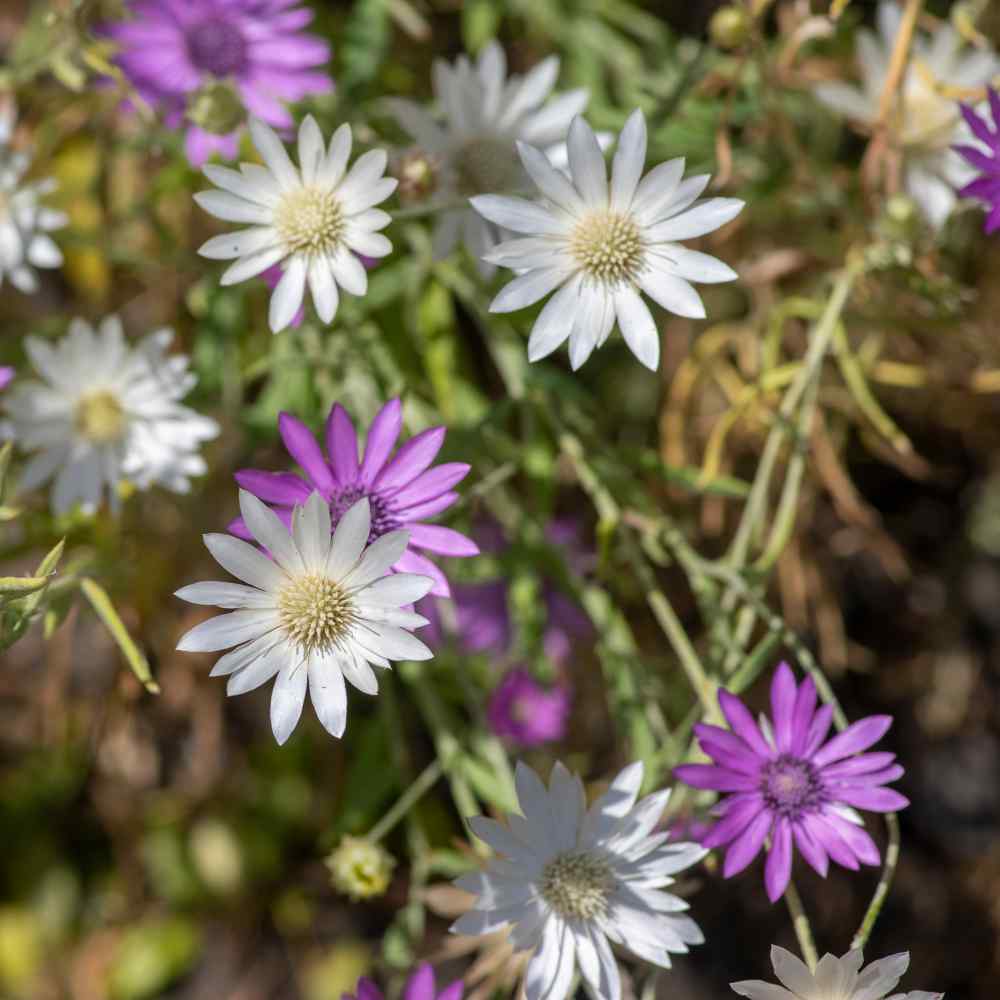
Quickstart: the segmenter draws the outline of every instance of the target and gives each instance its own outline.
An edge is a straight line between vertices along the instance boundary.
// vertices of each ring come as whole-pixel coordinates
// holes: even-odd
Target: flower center
[[[75,424],[78,431],[85,439],[95,444],[103,444],[115,442],[123,437],[126,426],[125,412],[119,400],[110,392],[104,390],[82,397],[75,408]]]
[[[588,920],[604,913],[613,883],[611,868],[602,857],[583,851],[569,851],[558,855],[547,863],[542,873],[539,886],[541,896],[563,918]]]
[[[355,620],[354,605],[347,592],[335,581],[317,574],[307,574],[291,580],[279,592],[277,604],[280,623],[286,634],[307,654],[317,651],[328,652],[334,648]]]
[[[189,57],[196,68],[218,77],[239,75],[247,66],[247,48],[245,40],[238,27],[225,19],[211,18],[193,25],[187,32],[186,41]]]
[[[367,496],[369,503],[371,521],[368,542],[370,544],[383,535],[400,527],[402,523],[389,507],[388,502],[376,493],[367,493],[362,487],[352,486],[345,489],[331,498],[329,502],[332,526],[335,528],[345,513],[361,498]]]
[[[642,266],[644,248],[639,228],[630,216],[608,211],[600,211],[586,216],[576,227],[570,237],[570,250],[580,267],[591,277],[606,284],[618,284],[635,278]]]
[[[521,174],[521,170],[512,140],[489,136],[471,139],[456,151],[453,157],[453,163],[456,176],[456,188],[461,195],[472,195],[507,191],[513,188]]]
[[[346,222],[341,202],[331,191],[316,187],[303,187],[286,195],[278,207],[276,215],[276,225],[280,237],[289,253],[302,253],[317,255],[332,252],[340,245]]]
[[[826,799],[825,789],[817,769],[808,761],[786,755],[782,755],[763,766],[761,774],[761,792],[769,808],[783,816],[793,817],[816,810]]]

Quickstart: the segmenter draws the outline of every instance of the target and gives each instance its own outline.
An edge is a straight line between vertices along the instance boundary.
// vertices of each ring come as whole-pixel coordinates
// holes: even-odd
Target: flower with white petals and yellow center
[[[185,356],[166,354],[174,334],[169,328],[156,331],[132,346],[125,340],[119,319],[113,316],[104,320],[95,332],[84,320],[73,320],[66,336],[53,345],[37,337],[25,337],[25,349],[40,379],[20,378],[1,401],[12,422],[13,436],[22,449],[36,453],[21,473],[20,488],[25,491],[54,478],[50,502],[56,513],[64,513],[77,502],[86,513],[96,510],[106,493],[113,510],[119,505],[119,488],[126,482],[144,490],[155,483],[182,494],[190,489],[190,477],[203,474],[207,467],[199,452],[202,443],[218,435],[218,424],[180,404],[196,382]]]
[[[488,221],[524,236],[499,244],[485,259],[519,272],[491,303],[491,312],[508,312],[528,306],[554,292],[534,323],[527,348],[531,362],[547,356],[568,339],[571,365],[575,370],[606,340],[617,323],[630,349],[644,365],[654,370],[659,363],[660,341],[656,324],[642,293],[670,312],[687,317],[704,318],[705,309],[691,282],[720,282],[735,279],[735,271],[716,258],[685,248],[678,241],[704,235],[724,225],[742,209],[744,202],[723,197],[697,201],[707,185],[708,174],[683,180],[684,160],[673,160],[658,166],[643,178],[646,150],[646,125],[640,111],[632,113],[622,131],[609,182],[598,137],[582,118],[573,119],[568,144],[571,179],[553,167],[542,151],[521,142],[517,147],[524,167],[543,197],[541,203],[493,194],[472,198],[473,207]]]
[[[774,945],[771,951],[773,968],[782,987],[761,981],[744,981],[730,984],[733,991],[749,1000],[886,1000],[943,1000],[943,994],[923,991],[889,995],[909,966],[909,953],[901,953],[876,961],[862,968],[863,954],[856,948],[839,958],[827,953],[818,962],[815,970],[811,970],[791,952]]]
[[[461,877],[455,884],[477,896],[474,906],[452,926],[461,935],[491,935],[506,928],[516,951],[534,949],[525,971],[524,990],[526,1000],[564,1000],[570,990],[575,969],[579,968],[591,995],[599,1000],[619,1000],[621,993],[619,970],[610,946],[613,942],[657,966],[670,967],[670,953],[682,953],[704,940],[698,926],[682,912],[688,904],[663,889],[673,883],[671,876],[699,861],[707,851],[695,843],[668,843],[665,834],[653,834],[670,795],[666,790],[636,801],[644,769],[640,762],[625,768],[588,810],[581,781],[557,762],[547,788],[533,770],[519,763],[514,777],[522,815],[509,815],[507,826],[480,816],[469,821],[474,833],[504,857],[491,863],[483,873]]]
[[[979,100],[984,97],[983,88],[1000,69],[1000,61],[989,47],[972,49],[950,23],[941,22],[931,34],[918,32],[913,41],[909,62],[901,85],[898,98],[888,122],[892,137],[902,150],[905,188],[932,225],[942,226],[956,203],[956,189],[971,180],[976,174],[951,147],[970,140],[972,134],[960,114],[959,100]],[[862,29],[857,38],[857,64],[861,79],[859,87],[836,81],[815,86],[816,97],[869,132],[879,120],[883,92],[901,22],[901,7],[890,0],[882,0],[878,8],[878,34]]]
[[[204,174],[220,189],[197,193],[194,198],[204,210],[225,221],[250,224],[250,228],[210,239],[198,251],[207,258],[236,260],[221,276],[223,286],[244,281],[280,264],[284,272],[271,297],[269,319],[272,331],[277,332],[289,326],[302,304],[307,286],[321,321],[331,323],[339,306],[339,287],[353,295],[364,295],[368,278],[358,255],[379,258],[391,253],[392,245],[379,231],[391,222],[389,214],[374,207],[392,195],[398,181],[383,176],[388,158],[383,150],[367,151],[347,170],[352,143],[351,127],[342,124],[334,133],[327,149],[315,119],[307,115],[298,131],[298,168],[293,164],[280,139],[268,125],[251,118],[250,133],[265,165],[241,164],[239,171],[215,165],[205,165]]]
[[[7,279],[19,290],[28,294],[34,293],[40,285],[34,268],[57,268],[62,264],[63,256],[58,246],[48,234],[66,225],[68,218],[65,213],[45,206],[41,199],[55,190],[55,181],[48,179],[25,183],[24,178],[31,165],[31,153],[14,150],[11,145],[17,113],[11,100],[0,100],[0,287]]]
[[[494,40],[484,46],[474,64],[462,55],[453,64],[440,60],[434,64],[433,82],[436,101],[443,113],[443,122],[414,101],[390,98],[389,105],[403,129],[409,133],[428,162],[435,165],[434,201],[443,207],[434,230],[433,249],[438,259],[448,255],[461,240],[487,276],[496,268],[482,257],[503,238],[503,232],[470,208],[454,204],[477,195],[515,193],[530,182],[518,159],[515,144],[519,139],[542,148],[554,166],[566,165],[565,136],[572,118],[585,109],[589,97],[586,89],[573,90],[551,98],[560,67],[557,56],[545,59],[523,76],[507,74],[505,50]]]
[[[341,737],[346,727],[347,702],[345,680],[366,693],[377,694],[378,686],[372,667],[387,668],[393,660],[423,660],[433,654],[411,631],[428,621],[406,608],[427,594],[434,582],[427,576],[389,572],[406,550],[408,534],[405,530],[390,531],[368,545],[372,517],[367,497],[358,501],[340,518],[332,535],[329,505],[317,491],[293,511],[290,531],[273,511],[247,491],[240,491],[240,510],[249,533],[269,555],[245,541],[228,535],[208,534],[203,539],[217,562],[244,583],[212,582],[194,584],[178,590],[177,596],[194,604],[213,605],[233,610],[198,624],[181,638],[177,648],[186,651],[217,651],[235,646],[215,663],[212,676],[229,676],[227,694],[245,694],[275,677],[271,700],[271,722],[276,741],[284,744],[298,723],[307,689],[322,725],[334,736]]]

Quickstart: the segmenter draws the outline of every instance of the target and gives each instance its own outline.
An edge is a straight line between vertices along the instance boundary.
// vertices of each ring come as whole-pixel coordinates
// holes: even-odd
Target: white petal
[[[374,695],[378,693],[378,681],[370,665],[362,658],[358,656],[350,656],[344,655],[338,662],[345,680],[364,693]]]
[[[278,621],[276,612],[272,609],[263,610],[239,610],[216,616],[200,623],[182,636],[176,648],[181,651],[197,651],[204,652],[221,650],[259,637],[277,627]]]
[[[716,230],[730,221],[741,211],[745,203],[739,199],[723,198],[712,198],[694,207],[683,213],[651,227],[645,234],[648,242],[675,241],[697,237]]]
[[[251,202],[225,191],[212,190],[195,193],[193,197],[196,203],[205,211],[218,218],[229,222],[268,225],[273,221],[273,213],[271,209],[257,203]]]
[[[298,133],[298,148],[299,166],[304,184],[311,185],[315,182],[321,165],[325,157],[325,145],[320,128],[311,114],[302,119]]]
[[[202,169],[204,174],[213,184],[245,201],[273,208],[279,200],[280,191],[272,176],[266,170],[259,173],[241,173],[220,165],[210,163],[204,165]]]
[[[272,692],[270,707],[270,716],[272,729],[276,740],[280,746],[285,743],[295,728],[301,715],[307,686],[308,672],[304,664],[294,666],[286,666],[279,673]]]
[[[647,269],[639,278],[639,284],[643,291],[666,310],[680,316],[692,318],[704,318],[706,314],[703,302],[695,289],[684,279],[667,273],[660,269]]]
[[[356,229],[352,226],[345,232],[344,242],[355,253],[370,257],[381,258],[391,254],[393,246],[390,240],[380,233]]]
[[[378,185],[387,165],[387,152],[381,149],[372,149],[357,159],[337,189],[337,195],[350,213],[355,210],[352,203],[357,199],[363,200],[368,191]],[[364,208],[371,207],[364,204]]]
[[[352,144],[352,133],[349,125],[345,123],[338,127],[331,138],[328,151],[324,161],[318,171],[316,180],[319,185],[328,188],[333,188],[338,184],[343,176],[350,153]]]
[[[608,190],[605,161],[599,144],[593,130],[581,116],[577,116],[571,124],[568,136],[569,162],[575,187],[579,190],[585,202],[591,207],[600,207],[606,205],[608,200]]]
[[[249,129],[254,144],[279,186],[284,190],[300,186],[301,178],[291,161],[283,143],[272,128],[257,118],[251,117],[249,121]]]
[[[239,494],[239,505],[246,527],[260,545],[271,553],[278,564],[290,574],[300,574],[306,571],[302,558],[287,528],[276,513],[250,492],[240,489]]]
[[[216,236],[209,239],[198,250],[199,255],[211,259],[225,260],[248,256],[278,245],[278,237],[276,232],[271,226],[261,226]]]
[[[218,563],[232,575],[254,587],[273,592],[281,586],[286,578],[277,564],[247,542],[229,535],[213,533],[203,535],[204,543]]]
[[[239,259],[227,268],[220,277],[220,285],[227,286],[255,277],[283,260],[286,254],[285,249],[278,243],[269,248]]]
[[[338,738],[342,737],[346,727],[347,709],[347,697],[343,673],[333,656],[324,658],[312,657],[308,668],[309,694],[317,715],[324,728],[332,735]]]
[[[471,204],[480,215],[497,225],[515,232],[559,235],[567,231],[569,216],[560,217],[541,206],[520,198],[489,194],[476,196],[470,199]]]
[[[580,292],[581,283],[578,278],[570,281],[551,298],[542,309],[534,324],[529,338],[528,349],[529,361],[534,362],[546,357],[559,347],[571,334]]]
[[[524,308],[535,303],[561,284],[569,277],[569,270],[563,267],[531,270],[515,278],[504,287],[491,303],[489,309],[490,313],[506,313]]]
[[[367,290],[367,273],[364,267],[355,255],[341,246],[332,257],[328,258],[329,264],[335,279],[344,290],[353,295],[364,295]]]
[[[636,291],[629,286],[615,292],[615,309],[620,329],[627,344],[635,356],[648,368],[655,371],[658,367],[660,348],[660,339],[657,327],[648,309]]]
[[[552,167],[545,154],[530,144],[517,142],[517,150],[523,165],[534,182],[544,196],[570,214],[577,215],[584,210],[584,204],[578,193],[565,175]]]
[[[679,245],[668,245],[656,249],[655,258],[667,261],[672,272],[689,281],[704,283],[717,283],[738,279],[738,274],[727,264],[713,256],[686,248]]]
[[[308,280],[310,292],[317,313],[321,321],[327,324],[331,323],[335,317],[339,303],[339,292],[330,267],[329,261],[321,255],[310,262],[308,270]]]
[[[632,204],[632,212],[644,222],[651,222],[656,218],[659,208],[673,197],[682,178],[686,162],[682,157],[667,161],[656,166],[639,183]]]
[[[225,676],[248,666],[279,643],[284,643],[284,637],[278,629],[237,647],[219,658],[213,666],[210,672],[211,677]]]
[[[63,255],[57,244],[48,236],[43,233],[36,233],[32,238],[27,247],[27,260],[36,267],[51,268],[59,267],[63,261]]]
[[[626,211],[630,207],[645,164],[647,140],[645,119],[640,109],[636,109],[629,117],[620,135],[618,148],[613,159],[611,187],[611,207],[619,211]]]
[[[326,571],[328,576],[336,580],[341,580],[355,565],[366,547],[370,530],[370,505],[367,497],[363,497],[350,507],[341,518],[335,529],[328,558]]]
[[[426,595],[434,583],[430,577],[408,573],[394,573],[377,580],[369,585],[358,596],[359,600],[365,603],[378,604],[390,607],[402,607],[416,602]]]
[[[264,637],[269,644],[265,650],[241,668],[231,673],[226,688],[227,696],[233,697],[253,691],[269,681],[284,667],[290,662],[289,647],[286,641],[282,638],[275,641],[273,635]]]
[[[273,596],[258,589],[241,584],[211,581],[192,584],[181,588],[173,595],[192,604],[228,608],[252,607],[256,608],[273,607]]]
[[[304,257],[297,255],[289,259],[282,276],[272,294],[269,306],[269,325],[272,332],[277,333],[289,326],[303,303],[307,269],[307,263]]]
[[[324,573],[331,540],[331,520],[329,506],[318,491],[314,491],[303,506],[296,506],[293,511],[292,526],[292,533],[295,544],[302,557],[306,571],[316,573]]]
[[[363,622],[358,625],[352,634],[356,642],[365,649],[389,660],[413,660],[420,661],[433,658],[433,654],[423,642],[402,628],[385,624]]]

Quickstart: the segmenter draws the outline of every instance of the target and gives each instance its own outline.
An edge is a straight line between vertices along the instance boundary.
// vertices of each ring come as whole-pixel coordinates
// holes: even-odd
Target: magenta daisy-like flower
[[[769,838],[764,883],[772,903],[782,896],[790,880],[794,844],[813,868],[825,878],[830,860],[850,869],[879,864],[880,854],[854,808],[886,813],[908,806],[907,798],[884,786],[904,774],[891,752],[862,753],[882,737],[893,721],[889,715],[870,716],[857,722],[827,741],[833,711],[827,704],[818,708],[815,684],[808,678],[797,686],[791,668],[782,662],[775,672],[771,688],[772,718],[762,731],[740,699],[720,688],[719,705],[732,731],[703,723],[695,727],[702,749],[715,763],[681,765],[674,774],[692,787],[730,793],[720,804],[721,819],[701,841],[705,847],[716,848],[729,843],[722,872],[727,879],[748,867]]]
[[[456,980],[438,991],[432,966],[428,963],[422,963],[412,973],[405,984],[402,995],[402,1000],[462,1000],[463,992],[463,980]],[[357,983],[355,995],[345,993],[341,1000],[385,1000],[383,992],[373,980],[363,976]]]
[[[379,411],[369,429],[363,456],[360,460],[357,435],[348,413],[338,403],[332,408],[325,426],[326,456],[314,436],[302,421],[284,412],[279,417],[279,432],[287,450],[302,469],[304,477],[292,472],[278,473],[249,469],[235,473],[237,484],[271,506],[285,523],[290,525],[293,506],[303,504],[313,491],[318,491],[330,507],[332,527],[362,496],[369,500],[371,515],[370,542],[401,527],[409,532],[408,548],[393,568],[396,572],[416,573],[434,579],[433,594],[449,597],[449,585],[443,573],[421,550],[442,556],[465,557],[477,555],[480,549],[470,538],[450,528],[424,522],[452,506],[459,497],[453,488],[469,473],[469,464],[454,462],[431,466],[445,439],[445,427],[433,427],[413,437],[392,453],[402,428],[402,404],[394,398]],[[251,538],[241,518],[231,523],[228,530],[241,538]]]
[[[1000,94],[992,88],[988,88],[989,106],[992,119],[992,128],[984,113],[980,114],[969,105],[960,105],[962,114],[974,137],[985,146],[985,150],[971,145],[959,145],[954,149],[973,167],[982,174],[960,189],[959,194],[964,197],[976,198],[986,203],[988,210],[985,226],[986,233],[992,233],[1000,229]]]
[[[308,95],[330,92],[334,81],[320,69],[330,61],[330,48],[322,38],[303,31],[314,14],[298,0],[132,0],[127,6],[132,18],[105,25],[102,32],[121,46],[114,60],[142,99],[164,112],[167,127],[180,128],[186,124],[186,153],[192,165],[201,166],[214,152],[226,159],[236,158],[240,130],[220,124],[220,132],[210,131],[194,122],[191,116],[203,120],[195,107],[199,97],[211,103],[213,90],[221,82],[231,86],[231,100],[240,116],[253,115],[278,129],[292,128],[293,120],[283,102],[296,102]],[[216,111],[221,123],[234,115],[234,109]]]

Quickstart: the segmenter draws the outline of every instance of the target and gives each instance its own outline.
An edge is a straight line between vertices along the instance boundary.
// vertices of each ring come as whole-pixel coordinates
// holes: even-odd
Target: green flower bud
[[[752,20],[748,11],[741,6],[730,5],[719,8],[713,15],[709,23],[709,35],[714,44],[723,49],[735,49],[745,43],[749,36],[749,32]]]
[[[190,96],[186,115],[189,120],[207,132],[219,135],[231,133],[246,121],[246,111],[233,85],[225,80],[210,80]]]
[[[396,860],[378,844],[365,839],[345,835],[339,844],[326,859],[325,863],[330,870],[332,886],[355,901],[381,896],[388,890]]]

